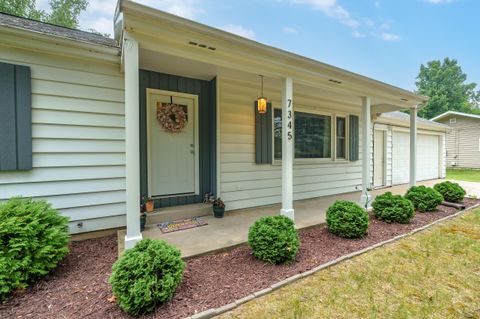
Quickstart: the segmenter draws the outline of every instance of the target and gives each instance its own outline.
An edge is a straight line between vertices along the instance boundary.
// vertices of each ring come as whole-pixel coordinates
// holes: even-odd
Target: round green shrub
[[[405,197],[412,202],[415,208],[421,212],[435,211],[439,205],[444,201],[443,196],[439,192],[432,188],[427,187],[422,185],[423,186],[413,186],[409,189],[405,195]]]
[[[457,183],[446,181],[444,182],[438,183],[434,185],[434,189],[438,191],[443,196],[445,201],[452,202],[461,202],[464,198],[466,194],[465,190]]]
[[[14,197],[0,205],[0,300],[5,299],[11,291],[25,288],[36,279],[49,273],[68,252],[69,235],[68,230],[68,218],[60,215],[50,204],[42,200],[35,200],[18,197]]]
[[[413,217],[415,212],[414,207],[411,201],[405,198],[400,195],[392,195],[391,191],[383,194],[378,196],[377,196],[372,204],[375,216],[376,217],[388,223],[399,223],[406,224],[410,222]]]
[[[114,263],[109,281],[112,287],[113,294],[116,298],[116,301],[123,310],[130,314],[135,315],[151,312],[156,308],[156,306],[171,299],[176,289],[182,280],[185,264],[181,258],[181,251],[161,240],[144,239],[139,242],[132,248],[128,250]]]
[[[341,200],[338,200],[327,209],[326,218],[328,229],[330,232],[341,237],[350,238],[358,238],[364,236],[367,231],[369,223],[368,213],[357,204],[353,202]]]
[[[294,222],[289,218],[285,216],[278,215],[276,216],[267,216],[258,220],[250,227],[248,235],[248,243],[252,250],[254,256],[259,259],[274,264],[278,264],[295,260],[300,243],[297,231],[294,226]]]

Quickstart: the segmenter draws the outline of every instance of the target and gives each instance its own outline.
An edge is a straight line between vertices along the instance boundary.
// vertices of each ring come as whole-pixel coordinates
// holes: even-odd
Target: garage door
[[[435,135],[426,135],[422,134],[418,135],[417,146],[417,180],[422,180],[435,179],[439,177],[439,137]]]
[[[417,181],[424,180],[439,178],[439,136],[433,135],[419,134],[417,140]],[[409,160],[410,152],[409,133],[403,132],[393,132],[392,147],[392,184],[401,184],[409,182]]]

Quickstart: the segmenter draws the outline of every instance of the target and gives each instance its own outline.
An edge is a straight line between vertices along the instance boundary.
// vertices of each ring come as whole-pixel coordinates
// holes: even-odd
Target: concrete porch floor
[[[207,221],[208,225],[166,234],[162,233],[156,225],[148,225],[143,233],[143,238],[159,239],[164,240],[180,249],[184,258],[191,257],[243,244],[247,241],[248,229],[258,218],[269,215],[275,215],[279,213],[281,204],[244,209],[227,212],[224,218],[215,218],[211,216],[201,217]],[[304,200],[294,201],[296,227],[300,229],[324,223],[326,219],[326,210],[335,200],[347,200],[359,202],[361,192],[345,193]],[[395,194],[404,194],[408,188],[408,184],[378,189],[371,192],[373,197],[389,191]],[[480,183],[470,183],[461,181],[460,184],[467,190],[467,194],[480,196]],[[125,230],[119,230],[118,235],[119,253],[124,251],[124,242]],[[431,180],[417,183],[419,185],[432,186],[442,180]]]

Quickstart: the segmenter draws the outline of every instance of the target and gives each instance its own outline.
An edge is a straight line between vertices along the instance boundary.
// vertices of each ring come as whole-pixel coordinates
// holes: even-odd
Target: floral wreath
[[[169,103],[163,103],[157,102],[157,119],[159,122],[167,132],[178,133],[182,131],[185,127],[187,123],[187,118],[186,113],[183,107],[177,104]]]

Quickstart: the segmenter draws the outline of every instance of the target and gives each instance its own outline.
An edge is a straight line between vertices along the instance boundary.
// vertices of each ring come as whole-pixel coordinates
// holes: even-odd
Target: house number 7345
[[[287,126],[287,136],[288,140],[292,140],[293,136],[292,129],[292,112],[291,107],[292,103],[292,99],[288,99],[287,112],[287,117],[288,121]]]

